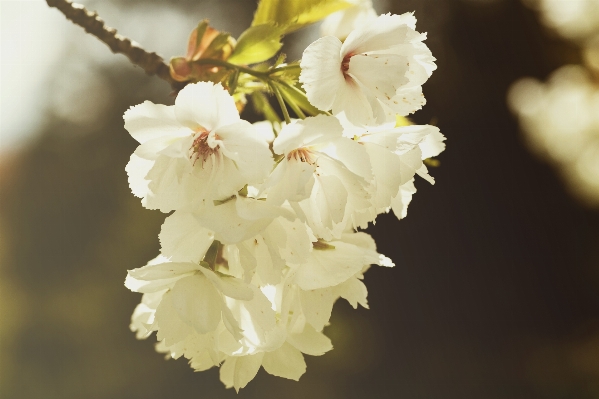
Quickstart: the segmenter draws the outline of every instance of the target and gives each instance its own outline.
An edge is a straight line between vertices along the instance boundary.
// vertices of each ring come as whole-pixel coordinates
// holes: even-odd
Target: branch
[[[184,85],[184,83],[177,82],[170,75],[169,67],[159,55],[154,52],[149,53],[134,42],[129,39],[118,34],[115,28],[107,27],[103,21],[96,12],[90,12],[81,4],[73,3],[69,0],[46,0],[48,6],[56,8],[64,14],[67,19],[78,25],[107,45],[113,53],[126,55],[134,65],[141,67],[149,75],[155,75],[169,83],[174,91],[179,91]]]

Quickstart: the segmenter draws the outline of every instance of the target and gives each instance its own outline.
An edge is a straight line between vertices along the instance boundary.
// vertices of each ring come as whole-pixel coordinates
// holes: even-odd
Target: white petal
[[[397,218],[401,220],[407,216],[407,210],[410,203],[413,195],[416,191],[414,184],[414,180],[412,179],[400,187],[398,194],[392,199],[391,204],[392,209]]]
[[[320,218],[325,224],[325,226],[331,229],[333,228],[333,223],[337,224],[341,222],[345,213],[345,209],[347,204],[348,193],[340,179],[335,176],[319,176],[316,180],[318,183],[318,189],[313,191],[315,194],[313,199],[318,207],[318,214]]]
[[[425,159],[438,156],[442,152],[445,150],[445,143],[443,142],[446,138],[439,130],[439,129],[430,125],[431,131],[424,139],[419,145],[421,149],[422,153],[422,158]]]
[[[368,309],[367,294],[367,289],[363,282],[357,278],[351,278],[345,282],[333,288],[335,293],[335,294],[347,300],[355,310],[359,304]]]
[[[434,178],[433,177],[429,175],[428,170],[426,167],[426,165],[422,164],[419,169],[416,170],[416,172],[419,176],[423,178],[431,184],[434,184],[435,182]]]
[[[335,36],[342,40],[346,38],[350,34],[352,30],[360,26],[371,23],[377,18],[376,12],[373,8],[371,0],[358,0],[354,6],[334,13],[325,18],[321,26],[321,36]]]
[[[147,174],[146,179],[150,181],[148,185],[149,192],[145,199],[146,201],[145,206],[149,209],[158,209],[163,212],[169,212],[176,209],[184,208],[189,202],[186,197],[184,179],[181,178],[189,176],[183,171],[190,166],[186,159],[176,158],[161,155],[156,160],[153,166]]]
[[[367,152],[371,163],[375,178],[376,191],[374,193],[373,204],[376,209],[386,208],[390,206],[391,199],[398,192],[401,181],[401,176],[399,172],[401,169],[401,162],[399,156],[383,147],[372,143],[366,142],[362,145]]]
[[[225,275],[220,273],[216,273],[211,270],[204,268],[198,268],[213,284],[219,290],[226,296],[237,299],[244,300],[251,300],[253,296],[253,292],[251,286],[245,283],[241,280],[234,277]]]
[[[254,220],[243,219],[238,213],[236,202],[242,199],[234,199],[220,205],[207,208],[196,215],[201,224],[214,231],[215,231],[215,238],[224,244],[234,244],[248,239],[253,237],[265,228],[272,222],[272,218],[262,218]],[[249,201],[258,201],[251,199],[246,199]]]
[[[422,86],[418,86],[399,90],[396,95],[388,104],[391,106],[395,113],[404,116],[411,114],[422,108],[426,104],[426,100],[422,92]]]
[[[327,36],[317,40],[308,46],[304,52],[302,58],[300,65],[302,69],[299,80],[302,83],[311,104],[320,109],[325,111],[331,109],[334,100],[338,90],[344,83],[343,74],[341,70],[341,64],[342,58],[340,54],[341,44],[340,40],[331,36]]]
[[[275,204],[282,204],[285,200],[294,201],[300,201],[308,197],[311,193],[314,182],[313,174],[315,170],[315,166],[306,162],[294,159],[287,160],[285,157],[277,166],[263,186],[262,190],[268,194],[267,198],[268,202]]]
[[[182,137],[190,134],[190,130],[179,123],[175,116],[174,107],[156,104],[149,101],[143,103],[135,106],[126,111],[124,115],[125,127],[134,139],[141,143],[165,136],[169,136]]]
[[[221,126],[231,124],[240,120],[240,118],[233,97],[219,84],[214,84],[210,82],[200,82],[193,84],[188,84],[179,92],[175,101],[175,111],[176,117],[180,124],[184,125],[192,129],[203,128],[209,131],[213,130]]]
[[[306,365],[302,353],[288,343],[285,343],[282,347],[272,352],[265,353],[263,358],[262,365],[269,374],[298,381],[301,376],[306,372]]]
[[[221,319],[221,310],[224,305],[222,297],[211,282],[202,274],[197,274],[180,279],[175,285],[171,291],[173,306],[180,318],[187,324],[195,329],[198,333],[203,334],[214,331],[218,325]]]
[[[350,58],[348,74],[356,79],[374,95],[386,104],[393,106],[392,99],[400,87],[408,82],[408,79],[404,76],[408,70],[407,57],[393,54],[358,54]]]
[[[337,90],[335,99],[331,108],[334,115],[344,112],[345,116],[355,125],[368,125],[376,122],[372,107],[358,81],[348,77]]]
[[[145,198],[148,194],[149,189],[148,185],[150,181],[146,179],[147,174],[154,164],[154,162],[149,160],[144,159],[138,156],[133,153],[125,169],[128,175],[128,181],[132,192],[136,197]]]
[[[345,281],[360,271],[366,264],[378,262],[378,255],[373,262],[369,262],[365,261],[366,251],[354,245],[339,241],[333,241],[328,244],[335,246],[335,249],[319,250],[314,250],[309,261],[297,268],[293,281],[303,290],[311,290],[335,286]]]
[[[214,131],[221,138],[222,146],[220,149],[224,155],[234,161],[237,169],[248,184],[259,184],[266,178],[271,171],[274,164],[273,158],[266,141],[259,137],[258,133],[254,126],[248,122],[243,120],[236,123],[224,126]]]
[[[328,143],[337,138],[341,137],[343,133],[343,128],[337,118],[325,115],[318,115],[313,117],[309,117],[303,120],[298,120],[294,121],[290,124],[284,126],[273,144],[273,150],[278,154],[287,154],[292,150],[303,147],[309,147]]]
[[[298,334],[289,334],[287,341],[297,349],[306,354],[314,356],[319,356],[333,349],[330,339],[321,332],[317,332],[311,325],[306,325],[303,332]]]
[[[128,271],[129,275],[137,279],[149,281],[156,280],[160,280],[177,277],[181,277],[194,272],[201,268],[197,264],[190,262],[166,262],[164,263],[147,265],[143,267],[134,269]]]
[[[332,294],[332,289],[318,289],[316,290],[306,291],[300,290],[299,294],[303,313],[304,313],[307,322],[314,327],[317,331],[321,331],[328,323],[331,316],[333,305],[336,299]]]
[[[234,387],[236,391],[246,386],[256,375],[259,370],[262,363],[263,354],[261,353],[254,355],[249,355],[237,357],[228,357],[220,368],[220,379],[227,388]]]
[[[400,182],[401,186],[413,178],[417,171],[420,171],[423,166],[421,153],[420,149],[417,147],[399,156],[401,164],[399,172],[401,178]]]
[[[331,157],[342,162],[345,167],[350,171],[363,178],[369,181],[372,177],[372,171],[368,155],[362,145],[354,140],[342,137],[331,142],[331,145],[321,150]]]
[[[180,211],[176,211],[170,216],[166,218],[159,235],[162,254],[175,261],[187,261],[197,263],[203,259],[208,249],[214,240],[214,233],[211,231],[201,226],[196,218],[190,213]]]
[[[423,38],[409,23],[405,15],[397,15],[385,14],[380,16],[369,24],[353,31],[346,39],[341,49],[342,54],[357,53],[361,53],[386,50],[400,43],[422,40]],[[412,16],[409,22],[415,22],[415,18]]]
[[[285,339],[285,334],[270,334],[276,327],[276,316],[271,303],[261,291],[257,287],[253,286],[253,299],[249,301],[244,301],[228,299],[227,304],[235,318],[239,323],[240,328],[243,330],[242,337],[239,342],[243,344],[248,353],[252,353],[256,351],[264,351],[273,350],[282,345]]]
[[[175,311],[172,299],[172,292],[167,292],[164,295],[162,300],[155,313],[155,320],[152,328],[157,330],[157,339],[161,341],[166,340],[165,344],[169,346],[181,341],[194,332],[193,328],[181,319],[176,311]]]

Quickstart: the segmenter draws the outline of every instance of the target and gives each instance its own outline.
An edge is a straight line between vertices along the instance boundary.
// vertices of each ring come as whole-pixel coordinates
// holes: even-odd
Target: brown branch
[[[140,66],[148,75],[155,75],[169,83],[175,92],[181,89],[185,85],[172,79],[170,74],[169,67],[159,55],[154,52],[149,53],[134,42],[129,39],[118,34],[115,28],[107,27],[104,22],[97,13],[88,11],[83,5],[71,2],[70,0],[46,0],[48,6],[56,8],[64,14],[67,19],[78,25],[107,45],[113,53],[126,55],[134,65]]]

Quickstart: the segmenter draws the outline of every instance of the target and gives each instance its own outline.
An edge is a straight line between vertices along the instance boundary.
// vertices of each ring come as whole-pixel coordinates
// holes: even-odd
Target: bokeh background
[[[40,0],[22,1],[0,0],[1,47],[0,204],[0,397],[4,399],[273,398],[350,399],[364,398],[459,399],[599,398],[599,211],[560,171],[559,164],[533,154],[506,97],[513,82],[527,76],[543,81],[564,64],[582,64],[585,57],[579,43],[556,33],[539,19],[539,12],[517,0],[403,0],[374,2],[378,12],[416,12],[419,31],[428,31],[427,43],[437,59],[438,69],[423,89],[429,103],[412,117],[416,123],[435,123],[447,137],[447,150],[439,157],[440,166],[431,171],[437,182],[433,187],[421,179],[407,218],[399,222],[391,215],[382,215],[370,230],[381,251],[396,261],[395,269],[372,268],[366,275],[371,309],[352,310],[344,301],[337,304],[327,332],[336,349],[321,357],[307,357],[308,371],[298,383],[266,375],[264,371],[238,394],[219,383],[217,369],[195,374],[183,359],[166,361],[154,349],[154,337],[139,342],[128,328],[130,315],[141,297],[122,286],[127,269],[137,268],[155,256],[159,248],[157,235],[165,215],[144,209],[129,191],[124,168],[136,144],[123,127],[122,112],[145,100],[172,105],[169,85],[132,66]],[[214,26],[238,35],[249,25],[256,2],[247,0],[82,0],[125,35],[168,58],[184,53],[188,34],[201,19],[209,18]],[[289,36],[285,50],[295,59],[318,34],[317,28]],[[598,85],[597,73],[590,72],[589,84]],[[568,114],[574,118],[581,110],[575,106]],[[244,117],[255,118],[248,109]]]

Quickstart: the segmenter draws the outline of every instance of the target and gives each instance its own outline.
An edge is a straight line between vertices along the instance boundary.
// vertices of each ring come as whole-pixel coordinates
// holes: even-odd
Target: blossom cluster
[[[587,204],[596,207],[599,203],[599,115],[597,111],[599,104],[599,86],[597,76],[599,76],[599,0],[562,1],[540,0],[524,1],[538,8],[541,20],[557,33],[580,47],[582,60],[580,64],[563,66],[552,73],[546,82],[542,82],[535,78],[525,77],[513,83],[508,92],[507,100],[513,112],[518,118],[527,142],[534,152],[554,164],[572,192]]]
[[[422,41],[426,36],[417,32],[413,14],[395,15],[381,15],[369,25],[351,31],[344,42],[334,36],[326,36],[311,44],[304,52],[299,80],[311,105],[320,111],[315,115],[274,125],[267,121],[252,124],[240,118],[236,99],[219,82],[190,83],[179,92],[173,107],[146,102],[129,109],[124,115],[125,127],[139,144],[126,168],[132,193],[141,199],[143,207],[169,213],[159,233],[161,253],[145,266],[128,271],[125,286],[144,295],[133,314],[131,328],[141,340],[156,331],[157,349],[173,358],[185,357],[198,372],[219,365],[221,382],[238,390],[252,380],[262,366],[271,375],[297,380],[307,370],[303,355],[319,356],[332,349],[332,344],[322,331],[328,324],[334,302],[341,297],[354,306],[368,307],[364,273],[372,265],[393,266],[392,260],[377,252],[373,238],[357,229],[365,228],[381,213],[392,211],[399,219],[404,218],[415,190],[414,181],[416,174],[433,183],[423,160],[438,155],[444,148],[444,137],[435,126],[398,125],[395,118],[414,112],[424,104],[421,87],[435,69],[434,58]]]
[[[599,205],[599,111],[599,86],[592,80],[588,71],[579,65],[567,65],[552,73],[547,82],[541,82],[533,78],[523,78],[511,86],[507,101],[519,119],[521,127],[525,131],[528,143],[537,154],[549,158],[559,169],[571,190],[589,204],[595,206]]]

